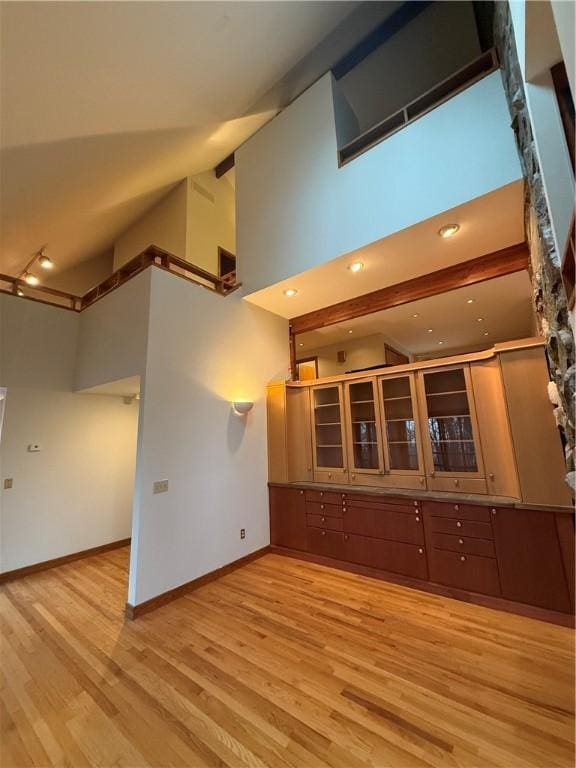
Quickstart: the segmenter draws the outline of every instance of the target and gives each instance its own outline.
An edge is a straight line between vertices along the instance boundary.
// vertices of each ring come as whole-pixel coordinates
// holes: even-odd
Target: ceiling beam
[[[291,319],[290,324],[292,334],[305,332],[353,319],[362,316],[472,285],[527,269],[529,265],[529,251],[526,243],[522,242],[510,247],[418,277],[359,296]]]

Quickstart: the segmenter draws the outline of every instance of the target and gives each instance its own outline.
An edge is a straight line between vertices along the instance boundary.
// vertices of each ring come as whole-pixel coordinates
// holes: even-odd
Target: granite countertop
[[[379,496],[405,497],[412,499],[434,501],[455,502],[513,508],[517,509],[551,511],[567,514],[574,514],[574,509],[570,507],[563,507],[548,505],[527,504],[517,499],[506,497],[422,490],[417,490],[390,488],[382,488],[371,486],[363,486],[344,484],[326,484],[308,481],[300,482],[269,482],[270,487],[291,487],[315,490],[329,491],[352,494],[357,493]]]

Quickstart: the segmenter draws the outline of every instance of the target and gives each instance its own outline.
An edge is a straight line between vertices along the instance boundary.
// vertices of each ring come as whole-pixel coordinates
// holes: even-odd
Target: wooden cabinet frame
[[[385,468],[383,450],[383,439],[378,394],[378,384],[375,377],[370,377],[365,379],[359,379],[355,381],[345,382],[344,387],[344,397],[345,417],[346,435],[348,447],[348,463],[349,477],[353,480],[355,479],[354,475],[385,475]],[[370,468],[356,467],[354,461],[354,431],[352,419],[352,405],[350,397],[350,387],[359,384],[369,384],[372,386],[378,460],[378,468]]]
[[[346,415],[344,398],[343,393],[343,385],[340,383],[328,383],[330,384],[315,385],[310,388],[310,419],[312,443],[312,457],[314,472],[324,475],[327,473],[340,473],[341,478],[343,473],[347,483],[348,471],[348,460],[346,428]],[[324,466],[318,465],[317,457],[318,443],[317,444],[315,413],[316,413],[315,392],[325,389],[336,389],[338,393],[338,402],[340,410],[340,424],[342,448],[343,465],[340,467]]]
[[[429,478],[468,479],[485,480],[485,473],[477,417],[469,364],[446,366],[425,370],[417,373],[418,400],[422,427],[422,436],[426,473]],[[448,372],[452,370],[462,370],[464,375],[466,393],[468,401],[470,419],[477,467],[476,471],[465,472],[436,470],[434,466],[432,447],[428,423],[429,419],[427,399],[425,387],[425,375]]]
[[[377,386],[380,414],[382,443],[385,463],[385,474],[400,476],[424,477],[425,473],[424,455],[422,441],[422,431],[423,427],[418,402],[416,381],[414,373],[404,373],[400,374],[378,377]],[[386,427],[386,414],[385,401],[382,390],[382,382],[402,378],[408,378],[409,382],[413,419],[415,423],[417,457],[418,459],[418,468],[413,470],[409,469],[391,469],[390,454],[389,444]]]

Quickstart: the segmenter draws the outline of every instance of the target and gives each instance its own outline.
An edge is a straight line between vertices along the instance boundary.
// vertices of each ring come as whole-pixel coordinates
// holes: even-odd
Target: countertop
[[[522,510],[537,510],[574,515],[574,508],[546,505],[528,504],[515,498],[472,494],[390,488],[382,488],[371,486],[363,486],[344,484],[328,484],[306,481],[301,482],[270,482],[268,487],[279,487],[305,489],[337,492],[351,494],[359,493],[377,496],[404,497],[426,501],[433,501],[456,502],[468,504],[476,504],[487,506],[507,507]]]

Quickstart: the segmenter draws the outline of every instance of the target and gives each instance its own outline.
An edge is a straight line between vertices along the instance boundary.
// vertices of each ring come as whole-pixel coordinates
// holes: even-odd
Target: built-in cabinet
[[[560,439],[546,391],[548,377],[543,345],[539,339],[494,348],[487,352],[439,361],[415,364],[310,383],[275,383],[269,389],[269,480],[280,482],[311,481],[353,486],[469,494],[518,499],[530,504],[571,505],[571,497],[564,481],[565,465]]]
[[[521,612],[525,606],[567,614],[573,610],[574,536],[574,517],[570,510],[536,510],[481,503],[465,503],[389,495],[385,492],[362,493],[356,490],[329,490],[330,486],[322,487],[270,486],[271,545],[280,549],[322,561],[328,557],[333,564],[394,580],[403,579],[414,586],[418,585],[473,602],[491,601],[491,605]]]

